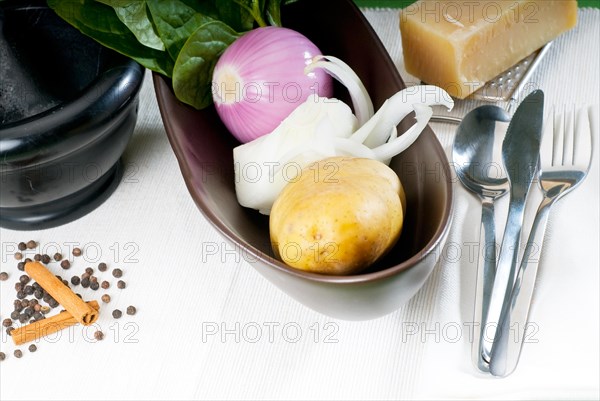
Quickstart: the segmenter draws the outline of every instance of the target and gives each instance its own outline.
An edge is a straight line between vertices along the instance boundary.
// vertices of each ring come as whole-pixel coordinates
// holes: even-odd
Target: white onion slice
[[[429,121],[433,113],[431,107],[421,104],[414,104],[414,108],[417,122],[401,135],[395,139],[373,149],[375,157],[374,158],[382,162],[388,160],[407,149],[419,136]]]
[[[312,95],[298,107],[271,133],[234,148],[235,177],[236,195],[240,205],[258,210],[262,213],[268,214],[275,199],[286,184],[296,178],[302,168],[308,164],[330,156],[335,150],[334,138],[348,138],[357,127],[356,118],[348,106],[340,101],[333,102],[329,99]]]
[[[369,95],[361,80],[356,74],[348,65],[338,58],[331,56],[324,56],[320,55],[314,57],[312,63],[305,67],[305,73],[307,74],[317,69],[322,69],[345,86],[350,94],[356,116],[361,127],[365,123],[374,115],[374,108]]]
[[[413,111],[413,105],[418,104],[424,104],[429,106],[436,105],[441,105],[445,106],[450,110],[453,106],[453,102],[450,96],[442,89],[438,87],[430,85],[424,85],[407,88],[397,93],[386,101],[371,120],[368,126],[363,126],[353,135],[353,139],[359,141],[372,148],[384,144],[390,137],[390,130],[399,124],[407,115]]]

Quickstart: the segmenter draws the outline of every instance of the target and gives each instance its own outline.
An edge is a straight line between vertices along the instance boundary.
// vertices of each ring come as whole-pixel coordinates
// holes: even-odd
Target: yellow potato
[[[333,157],[312,164],[303,169],[300,177],[286,185],[273,205],[270,217],[270,234],[276,256],[292,267],[308,271],[327,274],[346,275],[359,272],[375,262],[395,244],[401,232],[405,211],[404,191],[396,173],[384,164],[370,159]]]

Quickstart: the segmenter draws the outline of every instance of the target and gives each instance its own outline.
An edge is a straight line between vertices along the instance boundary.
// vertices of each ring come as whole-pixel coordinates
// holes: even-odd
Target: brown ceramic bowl
[[[174,96],[168,80],[155,74],[154,84],[164,124],[170,141],[190,193],[202,213],[245,258],[261,274],[286,293],[310,308],[333,317],[350,320],[361,320],[375,318],[396,310],[409,300],[423,285],[438,260],[450,226],[452,202],[452,190],[449,165],[442,148],[429,126],[409,149],[393,159],[391,166],[398,174],[406,190],[408,210],[402,235],[395,248],[382,260],[365,273],[351,276],[332,276],[303,272],[289,267],[274,258],[269,240],[268,217],[240,206],[236,201],[232,149],[239,144],[223,125],[213,107],[198,111],[179,102]],[[362,79],[377,108],[389,97],[405,86],[388,54],[369,24],[351,0],[329,0],[325,2],[314,0],[302,0],[285,7],[284,25],[297,30],[309,37],[325,54],[337,56],[346,61]],[[411,126],[413,121],[403,121],[400,132]]]

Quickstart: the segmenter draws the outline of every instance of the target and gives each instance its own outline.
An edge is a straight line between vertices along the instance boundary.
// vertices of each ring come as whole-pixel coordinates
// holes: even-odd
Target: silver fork
[[[527,323],[539,262],[530,256],[535,244],[538,255],[542,247],[549,213],[553,204],[578,186],[585,179],[590,167],[593,153],[590,116],[587,109],[573,110],[566,110],[562,114],[552,111],[552,124],[548,124],[544,133],[540,155],[539,183],[544,196],[538,208],[528,241],[512,292],[506,294],[495,338],[493,343],[489,367],[492,375],[503,377],[512,373],[517,365],[527,329]]]

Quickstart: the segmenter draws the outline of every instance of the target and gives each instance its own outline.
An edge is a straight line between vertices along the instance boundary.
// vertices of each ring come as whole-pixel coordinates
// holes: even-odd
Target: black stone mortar
[[[45,1],[7,0],[0,3],[0,227],[19,230],[35,230],[57,226],[74,220],[92,211],[108,198],[118,185],[122,177],[121,155],[129,141],[137,120],[138,94],[143,80],[144,70],[139,64],[93,41],[65,22],[46,6]]]

